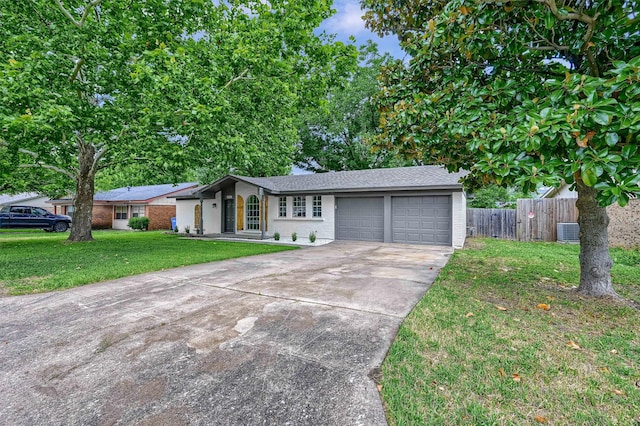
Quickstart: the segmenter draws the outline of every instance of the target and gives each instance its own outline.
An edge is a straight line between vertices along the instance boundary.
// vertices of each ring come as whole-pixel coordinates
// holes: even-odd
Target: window
[[[134,217],[140,217],[145,216],[145,206],[139,205],[133,205],[135,206],[131,206],[131,216]]]
[[[252,194],[247,201],[246,207],[247,227],[248,230],[260,230],[260,203],[258,197]]]
[[[312,207],[312,217],[317,218],[323,217],[322,216],[322,197],[320,196],[313,196]]]
[[[287,215],[287,198],[285,197],[280,197],[279,200],[279,217],[286,217]]]
[[[293,197],[293,217],[306,217],[306,198],[302,196],[296,196],[298,197]]]
[[[128,210],[128,206],[115,206],[115,219],[125,219],[125,220],[129,217],[127,216]]]

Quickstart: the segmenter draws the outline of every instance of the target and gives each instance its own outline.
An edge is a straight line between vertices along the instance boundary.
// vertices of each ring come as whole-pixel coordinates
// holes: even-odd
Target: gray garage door
[[[392,242],[416,244],[452,245],[451,200],[450,196],[421,196],[417,197],[392,197]]]
[[[381,242],[384,241],[384,201],[383,197],[370,197],[366,198],[337,198],[336,223],[336,239],[341,240],[377,241]]]

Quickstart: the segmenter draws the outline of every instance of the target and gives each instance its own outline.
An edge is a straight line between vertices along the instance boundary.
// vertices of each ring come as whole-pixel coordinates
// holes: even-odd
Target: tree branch
[[[559,13],[555,0],[533,0],[536,2],[545,5],[551,12],[557,20],[562,21],[571,20],[581,22],[587,25],[587,30],[583,39],[583,43],[580,52],[585,55],[592,75],[596,77],[600,77],[600,72],[595,58],[593,54],[590,50],[591,40],[595,31],[596,21],[600,14],[596,12],[593,17],[583,13],[581,8],[578,12],[570,12],[565,15]]]
[[[82,16],[80,21],[76,21],[69,11],[63,5],[60,0],[55,0],[56,4],[62,13],[78,28],[82,28],[84,25],[88,16],[94,8],[100,4],[102,0],[95,0],[89,3],[85,8]]]
[[[35,164],[21,164],[19,167],[27,168],[40,167],[55,171],[65,175],[69,177],[75,181],[77,177],[75,174],[67,170],[54,166],[47,164],[42,161],[39,161]],[[36,153],[23,148],[19,148],[18,151],[21,153],[26,154],[32,157],[36,160],[38,159],[39,155]]]
[[[227,88],[232,84],[237,81],[243,78],[248,73],[249,69],[247,67],[242,73],[228,81],[223,87],[222,90],[226,89]]]
[[[72,83],[76,79],[78,75],[81,70],[81,68],[85,62],[85,60],[83,59],[77,59],[72,74],[69,78],[69,82]]]

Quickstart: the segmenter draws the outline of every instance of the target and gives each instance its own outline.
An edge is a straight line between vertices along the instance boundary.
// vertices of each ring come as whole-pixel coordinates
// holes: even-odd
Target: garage
[[[336,198],[336,239],[341,240],[372,241],[377,242],[384,242],[384,197],[360,197],[356,198]]]
[[[452,241],[452,227],[451,196],[408,196],[406,197],[392,197],[392,241],[398,243],[418,244],[451,245]]]

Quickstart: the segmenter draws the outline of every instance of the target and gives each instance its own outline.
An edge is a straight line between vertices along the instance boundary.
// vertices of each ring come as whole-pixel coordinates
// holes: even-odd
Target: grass
[[[193,239],[182,239],[174,235],[161,232],[94,231],[94,242],[67,243],[68,233],[56,234],[41,232],[18,232],[0,232],[0,293],[15,295],[44,292],[69,288],[85,284],[123,277],[141,273],[188,265],[293,249],[292,247],[242,242],[208,241]]]
[[[524,243],[474,238],[466,248],[455,253],[432,287],[402,325],[382,367],[381,389],[390,425],[515,425],[538,424],[571,425],[634,425],[640,423],[640,311],[629,303],[583,298],[574,291],[579,279],[578,246],[552,243]],[[615,263],[612,273],[616,291],[629,300],[640,300],[640,251],[614,249],[611,253]]]

